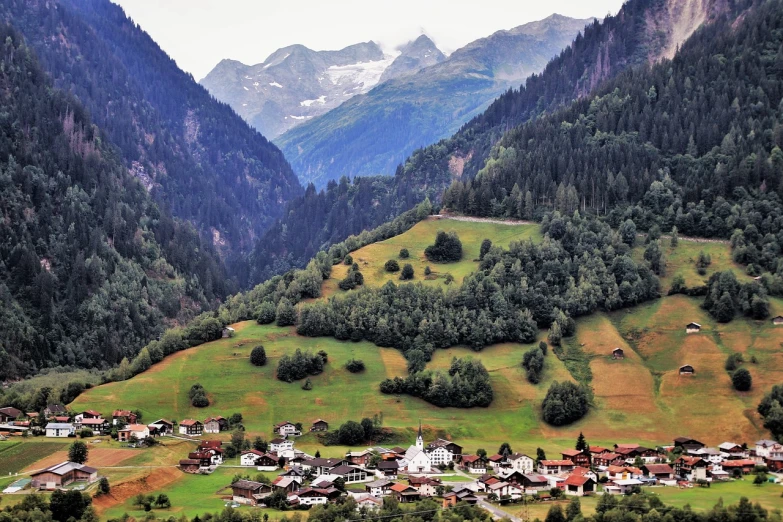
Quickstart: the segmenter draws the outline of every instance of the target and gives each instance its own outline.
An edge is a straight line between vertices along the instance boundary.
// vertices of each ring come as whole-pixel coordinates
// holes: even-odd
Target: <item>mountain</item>
[[[492,100],[511,86],[543,68],[549,60],[569,44],[589,20],[576,20],[553,14],[544,20],[527,24],[508,31],[501,31],[459,49],[442,62],[381,84],[365,95],[354,97],[321,117],[310,120],[290,130],[276,140],[303,182],[313,182],[320,187],[338,177],[389,173],[416,148],[452,134],[464,123],[483,111]]]
[[[397,57],[385,55],[379,46],[373,42],[354,44],[339,51],[315,51],[301,45],[294,45],[277,50],[262,63],[249,66],[234,60],[222,60],[201,82],[216,98],[228,104],[249,123],[265,135],[274,138],[297,125],[327,112],[354,96],[368,91],[378,83],[386,70],[406,53],[401,54]],[[419,45],[410,51],[411,60],[424,60],[424,56],[418,57]],[[402,70],[403,64],[397,67]],[[426,47],[426,43],[419,44]]]
[[[73,95],[56,88],[18,32],[3,24],[0,33],[4,45],[0,65],[0,204],[4,218],[0,224],[0,380],[21,378],[51,366],[106,368],[136,355],[143,345],[163,332],[165,327],[185,323],[197,313],[212,306],[234,288],[227,287],[217,252],[188,224],[175,220],[152,200],[139,179],[130,174],[118,149]]]
[[[446,56],[440,51],[432,40],[426,35],[422,34],[417,39],[398,48],[400,54],[382,74],[379,83],[382,83],[392,79],[417,72],[422,69],[440,63],[446,59]]]
[[[588,93],[603,82],[630,68],[644,67],[661,59],[665,49],[677,48],[698,28],[717,19],[724,13],[738,11],[737,5],[721,0],[709,0],[694,3],[687,0],[628,0],[617,14],[591,24],[539,74],[533,74],[520,89],[510,89],[497,98],[482,114],[474,118],[451,137],[417,150],[397,169],[393,179],[381,182],[379,177],[354,179],[338,198],[337,183],[331,182],[324,191],[308,190],[302,198],[271,230],[297,230],[296,240],[289,234],[268,234],[255,244],[250,265],[253,281],[260,281],[284,267],[301,267],[321,248],[368,228],[372,228],[411,208],[428,197],[436,204],[452,180],[469,180],[483,167],[493,145],[509,130],[545,112],[551,112]],[[672,18],[669,13],[689,12],[690,26]],[[374,213],[379,208],[385,212]]]
[[[301,194],[301,187],[281,152],[240,118],[229,106],[217,101],[188,74],[182,71],[139,26],[127,18],[122,8],[106,0],[8,0],[0,3],[0,16],[19,30],[38,55],[44,68],[52,77],[56,86],[74,94],[121,152],[123,164],[142,182],[153,197],[176,216],[191,222],[214,243],[229,262],[252,244],[281,213],[289,200]]]

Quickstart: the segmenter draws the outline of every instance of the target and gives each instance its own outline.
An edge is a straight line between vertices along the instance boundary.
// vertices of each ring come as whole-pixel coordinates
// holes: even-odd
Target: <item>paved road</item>
[[[493,505],[480,498],[478,501],[478,505],[484,509],[490,512],[494,518],[499,519],[506,518],[514,522],[522,522],[522,519],[514,516],[507,512],[502,510],[496,506]]]

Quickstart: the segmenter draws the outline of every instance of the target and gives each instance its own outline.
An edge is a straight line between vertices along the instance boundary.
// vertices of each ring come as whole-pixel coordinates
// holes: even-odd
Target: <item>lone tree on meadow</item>
[[[400,280],[412,280],[414,277],[414,270],[411,264],[405,264],[403,268],[400,276]]]
[[[250,356],[250,361],[253,365],[258,366],[263,366],[267,363],[267,358],[264,347],[262,345],[258,345],[252,349]]]
[[[84,464],[87,460],[89,451],[87,446],[84,442],[76,441],[69,448],[68,453],[68,457],[69,461],[74,462],[80,464]]]
[[[463,253],[462,244],[455,232],[451,232],[447,233],[443,231],[439,231],[436,236],[435,244],[428,246],[425,250],[425,255],[431,261],[441,263],[455,262],[461,260]]]
[[[389,260],[385,262],[384,268],[386,272],[396,272],[400,270],[399,264],[396,260],[392,259]]]
[[[732,383],[735,390],[740,391],[749,391],[752,386],[752,377],[749,371],[745,368],[738,368],[732,375]]]

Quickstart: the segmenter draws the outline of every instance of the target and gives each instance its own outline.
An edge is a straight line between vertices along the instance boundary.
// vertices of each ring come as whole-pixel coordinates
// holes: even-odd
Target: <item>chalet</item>
[[[512,472],[517,471],[523,473],[533,473],[535,461],[530,457],[521,453],[515,453],[507,457],[508,466],[507,471]]]
[[[498,454],[496,454],[491,456],[487,457],[487,462],[488,466],[498,473],[503,469],[507,468],[508,464],[507,460],[505,456]]]
[[[624,359],[624,350],[618,347],[613,349],[611,354],[613,359],[619,360]]]
[[[65,407],[59,404],[48,404],[44,410],[44,417],[48,418],[56,416],[67,416],[67,411]]]
[[[183,435],[194,436],[198,436],[202,435],[203,431],[203,423],[200,421],[192,419],[186,419],[181,421],[179,425],[179,433]]]
[[[695,374],[695,370],[693,366],[688,364],[684,365],[679,368],[679,375],[683,375],[690,376]]]
[[[731,459],[748,458],[749,455],[747,450],[742,446],[732,442],[724,442],[718,446],[718,449],[724,458]]]
[[[513,500],[517,500],[521,498],[523,494],[522,488],[516,484],[501,481],[494,484],[489,487],[489,493],[494,495],[498,498],[507,498]]]
[[[572,471],[575,466],[573,462],[569,460],[543,460],[539,462],[538,473],[544,475],[555,475]]]
[[[476,480],[475,485],[477,491],[486,492],[492,484],[496,483],[501,482],[500,478],[491,474],[485,473]]]
[[[309,506],[316,505],[322,505],[327,503],[329,499],[329,492],[327,489],[311,488],[306,488],[289,495],[289,502],[294,499],[296,499],[300,505],[305,505]]]
[[[377,467],[377,471],[387,479],[396,479],[398,474],[399,466],[398,462],[395,459],[390,461],[382,461],[378,463]]]
[[[458,462],[463,450],[463,447],[451,441],[439,438],[426,446],[425,451],[430,458],[432,465],[438,466],[446,464],[450,462]]]
[[[368,474],[365,470],[349,465],[341,465],[330,470],[328,474],[342,477],[347,484],[367,481]]]
[[[563,460],[567,460],[571,461],[574,465],[584,467],[590,467],[590,456],[587,451],[573,450],[564,450],[561,454]]]
[[[313,432],[323,432],[328,431],[329,427],[328,422],[322,419],[316,419],[312,424],[310,431]]]
[[[254,449],[250,449],[252,450],[243,451],[240,456],[240,466],[256,466],[256,462],[258,458],[266,455],[265,453]]]
[[[74,462],[66,461],[61,463],[39,471],[31,473],[32,483],[33,488],[53,490],[65,486],[74,482],[85,482],[89,484],[95,482],[98,478],[98,473],[96,469]]]
[[[235,333],[235,329],[231,327],[224,327],[222,331],[222,338],[228,338],[233,337]]]
[[[701,326],[699,323],[691,322],[686,325],[686,333],[693,333],[700,332]]]
[[[301,468],[297,467],[291,467],[278,476],[286,477],[290,477],[294,480],[301,484],[303,483],[305,478],[306,474]],[[267,456],[274,457],[272,454]]]
[[[720,451],[714,448],[707,448],[703,448],[688,450],[688,455],[700,457],[706,461],[710,464],[720,464],[724,459],[724,458]]]
[[[133,438],[140,441],[150,436],[150,434],[148,426],[141,424],[129,424],[124,428],[117,431],[118,437],[118,441],[123,442],[129,441]]]
[[[418,476],[410,476],[408,480],[409,485],[417,489],[422,497],[432,497],[437,495],[437,488],[443,485],[442,484],[441,480],[437,478],[424,477]]]
[[[365,467],[368,465],[373,455],[372,451],[368,449],[364,449],[366,450],[351,452],[347,452],[345,457],[347,461],[354,465]]]
[[[469,504],[474,505],[478,502],[478,498],[468,489],[462,489],[460,490],[454,490],[443,495],[443,508],[451,507],[455,505],[459,502],[465,502]]]
[[[562,488],[567,496],[583,496],[594,493],[596,489],[596,481],[586,475],[571,474],[562,484]]]
[[[198,473],[201,469],[201,460],[197,459],[181,459],[178,464],[181,471],[188,473]]]
[[[75,418],[80,419],[97,419],[102,418],[102,417],[101,413],[94,410],[87,410],[81,413]]]
[[[12,407],[4,407],[0,409],[0,423],[5,423],[13,421],[21,417],[22,415],[22,411]]]
[[[730,473],[734,473],[734,470],[739,470],[743,474],[747,474],[751,473],[756,465],[756,463],[754,460],[746,459],[737,459],[735,460],[726,460],[721,464],[724,470]]]
[[[209,417],[204,421],[203,426],[203,431],[206,433],[218,433],[223,430],[228,428],[228,422],[224,417],[220,416],[214,417]]]
[[[783,325],[783,316],[779,315],[772,319],[773,324],[776,325]]]
[[[469,473],[474,474],[485,474],[487,470],[486,460],[478,455],[462,455],[461,462],[463,469]]]
[[[636,479],[619,479],[604,485],[604,492],[607,494],[627,494],[632,492],[633,488],[638,487],[644,484],[642,480]]]
[[[365,489],[366,493],[374,497],[380,498],[391,494],[391,487],[395,484],[391,480],[383,479],[373,481],[365,484]]]
[[[61,438],[65,438],[70,436],[74,434],[74,429],[73,424],[69,423],[59,423],[51,422],[46,425],[46,437]]]
[[[115,410],[112,415],[112,425],[125,424],[132,424],[136,423],[137,419],[136,414],[128,410]]]
[[[645,477],[654,478],[661,481],[674,479],[674,471],[669,464],[644,464],[641,469]]]
[[[273,432],[283,438],[290,436],[297,436],[301,435],[301,431],[297,429],[296,425],[289,421],[285,421],[274,425],[273,428]]]
[[[84,428],[92,430],[95,433],[105,433],[109,431],[110,427],[108,420],[100,418],[83,418],[78,421],[74,423],[74,429],[82,429]]]
[[[198,451],[194,452],[190,452],[188,455],[188,459],[193,460],[199,460],[199,468],[209,468],[212,464],[212,454],[208,452],[204,451]]]
[[[699,480],[706,480],[707,476],[707,469],[708,463],[699,457],[682,456],[674,461],[674,469],[676,475],[692,482],[695,482]]]
[[[755,443],[755,452],[757,456],[763,458],[771,456],[771,449],[776,446],[780,446],[780,444],[773,440],[760,440]]]
[[[416,489],[411,486],[399,483],[396,483],[390,487],[391,492],[399,503],[406,503],[415,502],[420,500],[420,493]]]
[[[618,453],[608,451],[603,453],[593,456],[593,463],[595,466],[604,467],[611,465],[622,465],[625,461],[626,457]]]
[[[314,458],[302,462],[302,469],[306,471],[311,470],[314,475],[321,475],[328,474],[331,470],[340,466],[350,464],[345,459],[335,458]]]
[[[643,476],[643,473],[641,469],[631,466],[616,466],[612,465],[607,467],[606,472],[606,477],[612,481],[616,480],[637,479]]]
[[[287,451],[293,451],[294,447],[294,441],[281,438],[274,438],[269,443],[269,448],[270,452],[280,454]]]
[[[383,501],[379,498],[369,495],[364,495],[356,497],[357,508],[364,508],[371,511],[378,509],[382,507]]]
[[[603,453],[610,451],[608,450],[610,449],[599,446],[590,446],[589,449],[590,454],[593,456]]]
[[[774,473],[779,473],[783,471],[783,457],[767,457],[763,460],[765,464],[770,471]]]
[[[705,444],[697,440],[686,437],[678,437],[674,439],[674,444],[675,448],[679,447],[687,451],[693,449],[699,449],[705,447]]]
[[[158,419],[158,420],[148,425],[152,430],[153,426],[157,431],[159,435],[166,435],[173,434],[174,430],[174,424],[168,420],[162,419]]]
[[[288,476],[284,477],[279,476],[273,480],[272,485],[273,489],[279,489],[284,490],[287,492],[292,492],[296,491],[300,489],[300,483],[292,477]]]
[[[267,496],[272,490],[271,486],[258,482],[247,480],[239,480],[231,484],[232,492],[232,500],[236,503],[254,506],[258,505],[259,500]]]
[[[526,493],[532,493],[548,489],[548,482],[545,476],[535,473],[526,473],[521,475],[517,480],[515,477],[509,476],[507,479],[512,482],[517,483],[521,486]]]

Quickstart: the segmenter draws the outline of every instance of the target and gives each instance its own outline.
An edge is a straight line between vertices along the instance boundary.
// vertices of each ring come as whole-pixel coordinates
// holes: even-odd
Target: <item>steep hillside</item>
[[[4,44],[0,66],[0,159],[0,205],[4,219],[0,220],[0,339],[0,380],[23,377],[50,366],[108,367],[137,354],[139,348],[175,322],[185,322],[228,292],[216,253],[210,244],[202,244],[195,229],[174,220],[154,203],[142,186],[126,169],[107,135],[91,121],[84,107],[71,95],[54,88],[20,35],[3,24],[0,35]]]
[[[294,45],[277,50],[262,63],[249,66],[234,60],[223,60],[199,82],[216,98],[228,104],[251,125],[266,136],[273,139],[295,126],[329,111],[355,95],[367,92],[379,82],[383,74],[395,60],[394,56],[385,55],[379,46],[372,41],[353,45],[337,51],[315,51],[301,45]]]
[[[440,63],[421,70],[417,73],[383,83],[364,96],[356,96],[329,113],[298,126],[276,140],[284,151],[302,180],[321,186],[341,176],[388,174],[416,148],[452,134],[465,122],[483,111],[496,96],[544,67],[548,61],[570,43],[590,20],[579,20],[553,15],[544,20],[527,24],[508,31],[501,31],[465,46]]]
[[[122,152],[123,162],[154,196],[176,216],[192,221],[225,254],[241,253],[281,213],[287,201],[300,194],[301,187],[280,151],[250,127],[227,106],[216,101],[157,46],[145,32],[125,16],[121,8],[107,0],[9,0],[0,4],[0,17],[18,28],[38,54],[45,69],[54,79],[55,85],[74,94]]]

